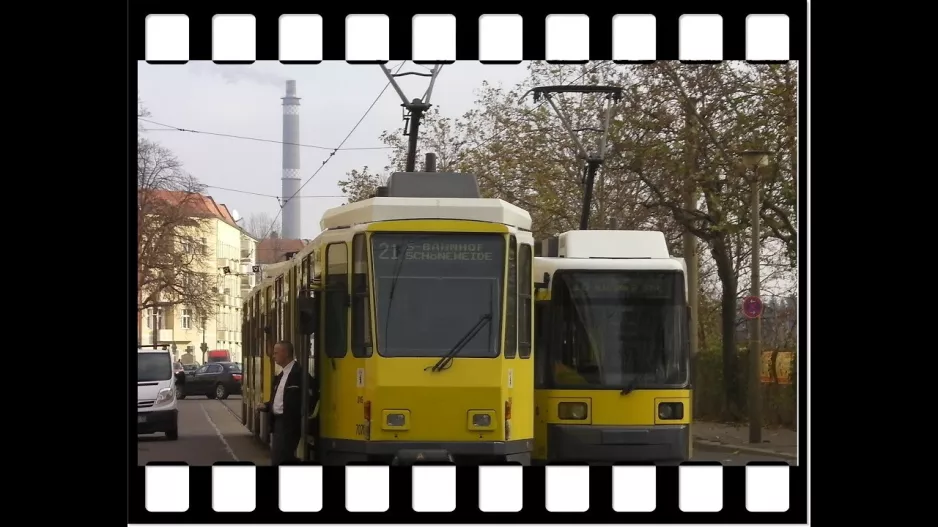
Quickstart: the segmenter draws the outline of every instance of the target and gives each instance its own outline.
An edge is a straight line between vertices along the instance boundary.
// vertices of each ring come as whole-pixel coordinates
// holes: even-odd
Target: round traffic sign
[[[743,313],[747,318],[752,319],[758,318],[761,316],[763,309],[763,304],[761,300],[758,296],[746,296],[743,301]]]

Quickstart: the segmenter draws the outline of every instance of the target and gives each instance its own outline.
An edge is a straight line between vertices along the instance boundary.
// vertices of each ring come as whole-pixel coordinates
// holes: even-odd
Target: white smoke
[[[252,82],[257,84],[274,86],[283,90],[287,79],[277,74],[266,71],[257,65],[239,65],[217,64],[210,61],[192,61],[190,64],[193,71],[198,74],[203,75],[215,75],[220,77],[230,84],[235,84],[242,81]]]

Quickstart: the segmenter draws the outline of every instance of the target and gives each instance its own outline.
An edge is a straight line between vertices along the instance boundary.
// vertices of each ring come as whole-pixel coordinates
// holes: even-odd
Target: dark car
[[[182,367],[186,375],[194,375],[200,368],[200,366],[197,362],[192,364],[183,364]]]
[[[242,371],[239,363],[227,362],[215,362],[204,365],[193,374],[186,375],[185,383],[177,390],[177,398],[182,399],[188,396],[203,395],[210,399],[224,399],[233,394],[242,394]]]

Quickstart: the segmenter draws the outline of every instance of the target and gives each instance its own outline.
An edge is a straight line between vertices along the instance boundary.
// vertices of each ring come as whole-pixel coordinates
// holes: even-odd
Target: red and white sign
[[[763,304],[760,298],[756,296],[748,296],[743,299],[742,309],[744,316],[750,319],[759,318],[763,311]]]

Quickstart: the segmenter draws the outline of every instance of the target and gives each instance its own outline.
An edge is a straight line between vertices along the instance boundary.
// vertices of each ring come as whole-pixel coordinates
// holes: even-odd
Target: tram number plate
[[[146,416],[144,415],[138,415],[138,423],[145,423],[146,421]]]

